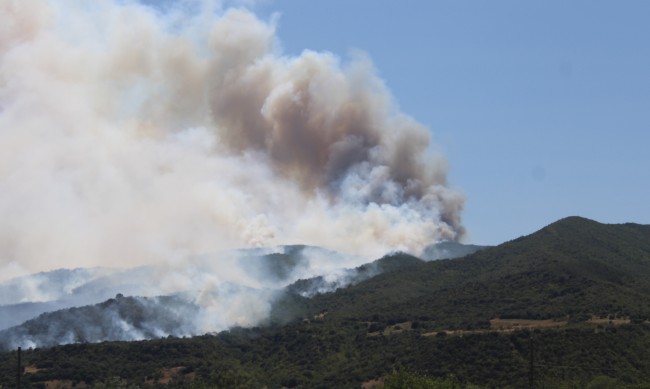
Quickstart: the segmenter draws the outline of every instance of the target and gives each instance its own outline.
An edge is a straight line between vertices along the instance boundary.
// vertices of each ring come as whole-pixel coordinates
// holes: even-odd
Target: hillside
[[[429,261],[443,259],[450,259],[462,257],[469,255],[486,248],[490,246],[483,246],[466,244],[450,241],[444,241],[426,247],[421,256],[422,259]]]
[[[487,328],[490,319],[498,318],[548,319],[565,317],[579,321],[593,315],[612,315],[650,318],[650,226],[629,224],[617,225],[606,225],[578,217],[570,217],[552,224],[533,234],[484,250],[463,258],[422,263],[394,273],[380,275],[355,286],[317,297],[311,301],[313,312],[328,310],[334,317],[367,320],[374,318],[385,322],[419,318],[437,329],[456,328]]]
[[[327,276],[328,283],[320,286],[319,291],[324,292],[376,275],[381,269],[372,266],[360,277],[356,276],[357,269],[345,267],[364,261],[359,258],[316,247],[297,245],[218,252],[190,257],[177,266],[167,263],[123,269],[61,269],[14,278],[0,283],[0,350],[18,347],[46,347],[66,343],[153,339],[168,336],[193,336],[220,331],[238,325],[248,326],[270,322],[286,323],[295,316],[286,314],[296,309],[286,306],[287,298],[268,317],[274,303],[284,292],[285,287],[300,279],[322,274]],[[119,294],[123,299],[112,299]],[[186,310],[192,315],[183,315]]]
[[[61,344],[152,339],[169,336],[193,336],[211,332],[200,326],[206,322],[195,318],[205,317],[206,312],[195,293],[179,293],[168,296],[143,297],[139,296],[124,296],[118,292],[119,298],[110,298],[100,303],[77,306],[68,308],[74,297],[81,301],[81,297],[111,291],[125,286],[124,279],[133,279],[132,272],[143,278],[147,277],[146,269],[152,272],[156,269],[140,267],[132,271],[126,270],[119,272],[116,276],[124,276],[112,284],[112,277],[101,277],[74,289],[67,299],[42,303],[26,303],[16,306],[0,306],[0,313],[14,314],[5,321],[16,323],[22,317],[21,323],[7,328],[0,328],[0,351],[14,349],[18,347],[49,347]],[[285,287],[256,289],[222,283],[220,291],[203,290],[200,297],[205,300],[208,295],[213,305],[224,298],[224,294],[257,296],[271,302],[269,313],[254,324],[284,324],[308,314],[309,298],[362,282],[379,274],[396,272],[407,267],[423,264],[423,260],[400,252],[354,268],[338,270],[332,274],[296,280]],[[286,246],[281,248],[281,252],[266,253],[260,250],[242,250],[241,265],[254,277],[267,280],[267,285],[282,284],[295,278],[294,274],[309,274],[309,258],[304,251],[309,251],[333,257],[341,254],[314,247],[300,246]],[[477,251],[477,247],[454,244],[452,250],[447,250],[445,256],[461,255],[468,250]],[[57,310],[57,304],[64,305]]]
[[[234,328],[216,335],[182,339],[171,338],[147,341],[72,345],[26,351],[23,359],[28,367],[24,380],[34,387],[56,379],[59,384],[114,382],[118,380],[142,386],[179,387],[218,387],[359,388],[361,383],[377,379],[399,369],[437,377],[456,376],[462,385],[471,383],[483,387],[523,388],[528,384],[530,345],[534,342],[536,387],[580,387],[608,381],[611,387],[648,388],[642,384],[650,381],[650,292],[650,226],[630,224],[606,225],[573,216],[552,224],[532,234],[461,258],[424,262],[400,253],[383,258],[379,263],[392,269],[355,285],[307,298],[289,292],[275,307],[275,316],[298,318],[287,323],[273,322],[260,328]],[[13,353],[0,354],[0,384],[8,386],[12,381]]]
[[[71,308],[43,314],[20,325],[0,331],[0,350],[10,350],[19,346],[28,347],[48,347],[69,343],[91,343],[108,340],[139,340],[162,337],[170,334],[176,336],[186,336],[196,331],[190,318],[200,314],[199,307],[177,296],[149,298],[141,297],[125,297],[119,295],[100,304]]]

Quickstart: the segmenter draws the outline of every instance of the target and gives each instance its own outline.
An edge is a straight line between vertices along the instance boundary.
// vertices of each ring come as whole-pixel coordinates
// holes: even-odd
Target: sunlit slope
[[[434,322],[436,327],[445,328],[488,327],[488,320],[499,317],[535,319],[564,318],[581,321],[593,315],[621,315],[635,317],[650,317],[650,226],[631,224],[607,225],[579,217],[569,217],[554,223],[534,233],[463,258],[422,263],[387,274],[383,274],[352,287],[315,298],[313,302],[313,310],[327,310],[336,317],[370,319],[379,317],[391,321],[419,319]]]

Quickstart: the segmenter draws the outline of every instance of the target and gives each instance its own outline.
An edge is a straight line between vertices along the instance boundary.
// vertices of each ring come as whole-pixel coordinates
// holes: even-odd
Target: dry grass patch
[[[490,331],[505,332],[521,329],[552,328],[559,328],[567,325],[569,323],[563,319],[530,320],[528,319],[504,319],[497,318],[490,320]]]
[[[619,325],[628,324],[632,321],[629,318],[625,317],[615,317],[610,319],[609,317],[604,317],[592,316],[587,322],[591,324],[604,325]]]
[[[383,377],[376,379],[367,381],[363,383],[362,384],[362,389],[367,389],[382,388],[384,387],[385,377]]]
[[[44,369],[40,369],[36,367],[36,366],[30,365],[31,366],[26,366],[24,369],[25,374],[33,374],[38,372]]]
[[[366,335],[370,336],[390,335],[412,330],[412,324],[411,320],[406,322],[398,323],[391,325],[387,326],[381,331],[370,332]],[[372,323],[371,321],[367,323]]]

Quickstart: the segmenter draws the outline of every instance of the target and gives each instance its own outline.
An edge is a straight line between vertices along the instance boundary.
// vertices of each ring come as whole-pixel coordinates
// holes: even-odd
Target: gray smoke
[[[0,284],[0,350],[18,347],[45,347],[63,343],[135,340],[173,336],[191,336],[228,329],[234,325],[247,326],[291,320],[301,311],[299,295],[307,298],[361,282],[382,273],[391,272],[422,263],[421,259],[402,253],[395,253],[352,269],[341,267],[359,260],[328,250],[300,245],[282,247],[249,249],[187,259],[182,267],[174,268],[147,266],[126,270],[100,268],[67,270],[63,269],[16,278]],[[444,242],[426,248],[423,260],[463,257],[486,247]],[[112,297],[123,296],[122,292],[139,297]],[[228,273],[218,269],[224,266],[228,267]],[[19,304],[3,305],[19,300]],[[61,309],[86,305],[81,308]],[[169,294],[161,297],[156,294]]]
[[[140,340],[173,336],[177,337],[193,335],[199,333],[192,318],[200,314],[200,308],[176,296],[150,298],[117,296],[100,304],[46,313],[19,326],[0,331],[0,350],[6,351],[18,347],[49,347],[61,344],[96,342],[110,340]]]
[[[190,258],[184,261],[182,266],[144,266],[126,270],[108,269],[63,269],[16,278],[0,284],[0,291],[10,291],[0,303],[0,349],[16,347],[43,347],[66,343],[120,340],[136,340],[172,336],[189,336],[225,330],[233,326],[251,326],[270,322],[284,322],[295,317],[278,317],[278,310],[274,315],[274,305],[279,299],[292,298],[289,293],[308,295],[327,292],[361,281],[381,272],[382,268],[374,263],[353,269],[345,269],[341,267],[362,260],[320,248],[303,246],[249,249]],[[3,301],[22,301],[18,304],[2,305]],[[124,298],[112,298],[126,294]]]
[[[419,254],[425,246],[443,240],[460,240],[465,232],[460,219],[464,198],[447,184],[445,159],[433,152],[429,131],[399,110],[369,59],[360,54],[344,61],[333,54],[307,51],[296,57],[283,54],[275,34],[276,20],[264,21],[245,9],[222,9],[208,2],[184,2],[163,12],[131,1],[7,1],[0,2],[0,267],[0,281],[20,275],[59,268],[156,266],[151,284],[169,283],[174,270],[188,266],[187,257],[245,247],[259,247],[301,243],[324,247],[350,254],[352,262],[331,267],[351,268],[395,249]],[[216,280],[235,277],[219,257],[211,268]],[[245,285],[250,276],[239,271],[235,284]]]

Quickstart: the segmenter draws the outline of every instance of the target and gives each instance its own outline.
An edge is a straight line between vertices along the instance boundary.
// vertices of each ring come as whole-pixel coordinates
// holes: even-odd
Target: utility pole
[[[17,389],[21,389],[21,377],[22,373],[21,360],[21,347],[18,347],[17,352],[17,374],[16,378],[17,386],[16,384]]]
[[[529,375],[529,389],[534,389],[534,341],[532,336],[531,334],[530,341],[530,354]]]

